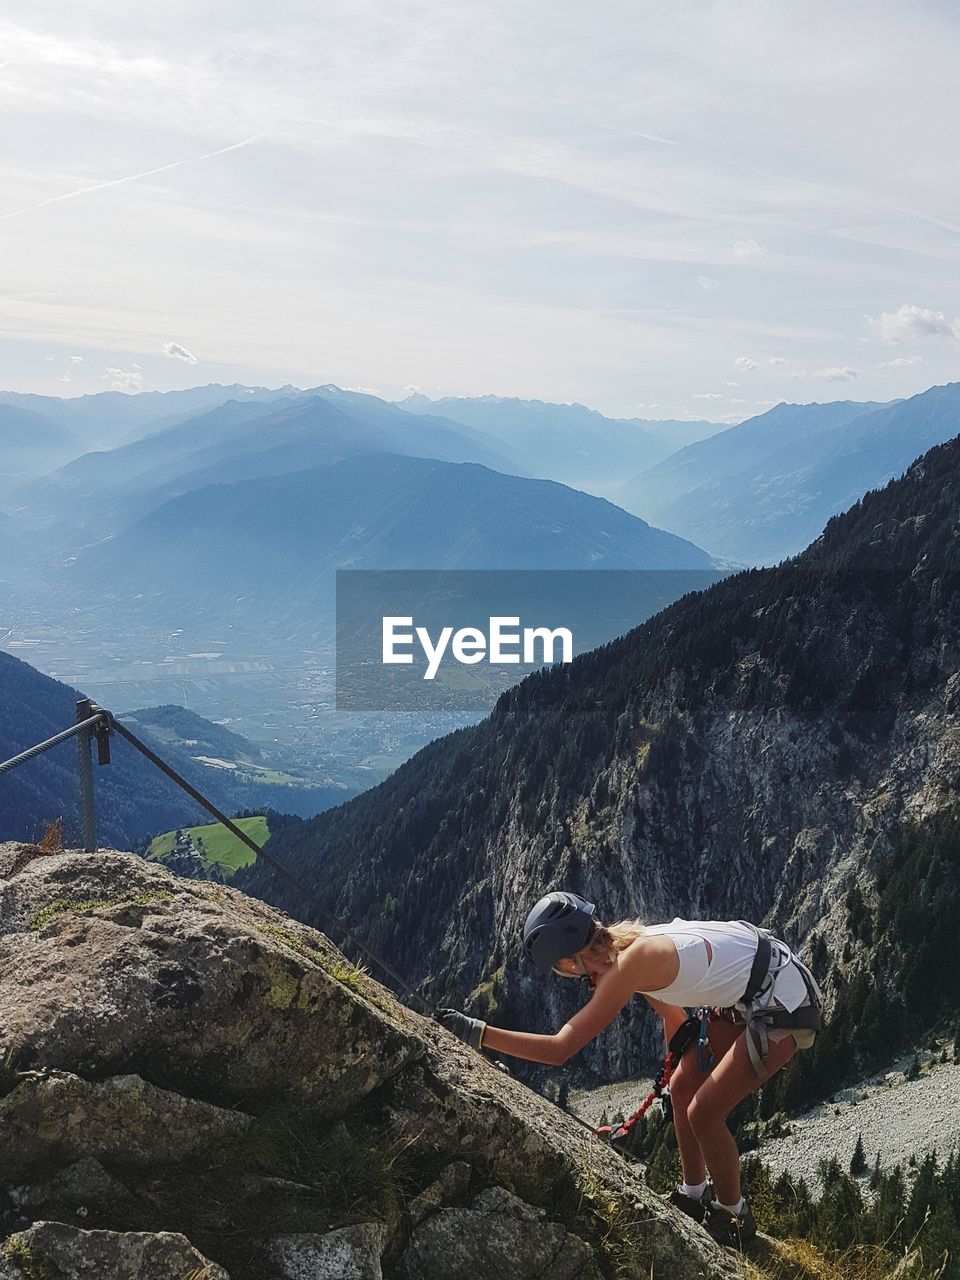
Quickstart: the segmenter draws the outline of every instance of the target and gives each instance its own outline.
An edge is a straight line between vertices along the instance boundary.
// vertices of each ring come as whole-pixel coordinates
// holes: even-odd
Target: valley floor
[[[888,1169],[915,1156],[918,1162],[925,1153],[934,1149],[943,1160],[960,1145],[960,1065],[939,1062],[936,1055],[924,1055],[920,1073],[914,1080],[906,1077],[913,1058],[912,1054],[896,1063],[888,1072],[861,1085],[837,1092],[833,1100],[790,1120],[791,1135],[763,1142],[759,1154],[774,1172],[787,1171],[796,1178],[802,1176],[811,1187],[815,1183],[818,1163],[824,1157],[836,1156],[842,1167],[848,1170],[858,1137],[861,1133],[869,1171],[875,1166],[878,1152],[882,1166]]]

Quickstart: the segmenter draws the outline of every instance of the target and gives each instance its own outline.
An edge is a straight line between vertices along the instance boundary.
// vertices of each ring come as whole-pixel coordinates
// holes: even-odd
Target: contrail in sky
[[[177,161],[146,171],[94,184],[43,200],[33,205],[9,212],[0,215],[0,220],[14,218],[50,205],[104,189],[136,181],[186,165],[197,163],[244,147],[268,135],[269,130],[251,136],[241,141],[202,155]]]

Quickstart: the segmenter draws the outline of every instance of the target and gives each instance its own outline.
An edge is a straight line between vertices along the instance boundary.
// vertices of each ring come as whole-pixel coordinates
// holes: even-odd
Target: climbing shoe
[[[667,1201],[681,1212],[699,1223],[703,1223],[706,1212],[706,1208],[702,1200],[688,1196],[680,1188],[676,1188],[666,1196]]]
[[[740,1249],[754,1239],[757,1233],[757,1227],[748,1203],[745,1201],[740,1214],[734,1214],[722,1208],[713,1199],[706,1199],[712,1189],[708,1188],[703,1204],[705,1212],[704,1224],[707,1230],[719,1243]]]

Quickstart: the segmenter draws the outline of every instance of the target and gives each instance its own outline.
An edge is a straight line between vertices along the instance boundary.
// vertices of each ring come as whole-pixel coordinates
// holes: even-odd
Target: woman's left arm
[[[482,1047],[532,1061],[558,1066],[564,1063],[610,1024],[636,992],[632,979],[616,965],[602,976],[595,989],[591,1000],[558,1031],[552,1035],[518,1032],[487,1026],[483,1033]]]

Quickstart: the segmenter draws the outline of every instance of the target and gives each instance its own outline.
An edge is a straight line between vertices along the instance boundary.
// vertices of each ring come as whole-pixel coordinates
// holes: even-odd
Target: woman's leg
[[[687,1050],[670,1082],[670,1094],[673,1107],[673,1120],[685,1183],[694,1186],[702,1183],[706,1177],[704,1154],[689,1122],[689,1109],[698,1092],[711,1077],[699,1068],[696,1044]],[[714,1071],[730,1050],[737,1038],[744,1031],[744,1023],[737,1024],[721,1019],[716,1019],[710,1022],[708,1030],[710,1045],[716,1061]]]
[[[739,1154],[733,1137],[726,1124],[726,1118],[735,1105],[761,1085],[750,1059],[744,1027],[740,1026],[731,1050],[717,1062],[711,1074],[704,1079],[686,1109],[686,1121],[713,1180],[716,1200],[722,1205],[736,1205],[741,1197]],[[782,1040],[770,1042],[766,1066],[768,1079],[796,1054],[797,1045],[792,1035],[787,1035]]]

